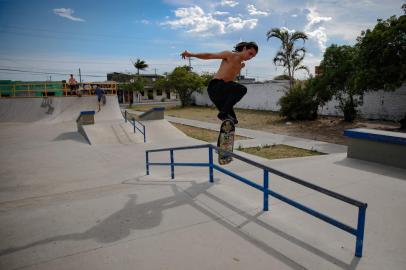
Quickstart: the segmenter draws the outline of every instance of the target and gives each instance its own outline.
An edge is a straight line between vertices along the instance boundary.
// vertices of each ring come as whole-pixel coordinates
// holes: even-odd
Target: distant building
[[[255,83],[255,78],[247,78],[243,75],[240,75],[236,77],[236,80],[240,83]]]
[[[323,74],[322,69],[320,66],[315,66],[315,77],[321,76]]]
[[[160,90],[154,88],[154,82],[159,78],[164,76],[156,74],[139,74],[139,75],[114,72],[106,74],[109,81],[115,81],[119,84],[117,93],[118,97],[120,103],[137,103],[151,101],[157,101],[176,100],[177,98],[176,94],[168,91],[164,93]],[[133,82],[137,79],[138,76],[143,79],[144,83],[144,90],[142,91],[131,92],[123,89],[120,85]]]

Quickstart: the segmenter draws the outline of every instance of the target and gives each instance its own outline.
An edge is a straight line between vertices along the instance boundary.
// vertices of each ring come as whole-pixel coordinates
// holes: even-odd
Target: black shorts
[[[237,102],[241,100],[243,96],[247,93],[247,89],[245,86],[235,82],[234,81],[226,82],[220,79],[214,79],[209,82],[208,88],[208,94],[212,102],[215,104],[219,111],[229,113],[233,112],[233,107]]]

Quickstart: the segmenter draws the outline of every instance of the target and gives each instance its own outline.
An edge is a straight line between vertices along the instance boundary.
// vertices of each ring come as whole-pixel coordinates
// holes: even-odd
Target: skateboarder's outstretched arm
[[[184,60],[187,57],[195,57],[197,58],[206,60],[211,59],[226,59],[232,56],[232,52],[228,51],[225,51],[217,53],[192,53],[186,50],[181,54],[181,55]]]

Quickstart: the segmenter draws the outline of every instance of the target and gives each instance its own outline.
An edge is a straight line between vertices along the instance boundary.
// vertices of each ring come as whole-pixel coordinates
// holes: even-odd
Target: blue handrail
[[[125,122],[129,121],[133,126],[134,132],[135,133],[136,133],[136,129],[140,131],[143,135],[144,143],[146,142],[146,130],[145,125],[141,123],[141,122],[137,120],[136,120],[133,116],[131,120],[128,120],[127,114],[127,110],[125,110],[125,114],[124,119],[125,117]],[[142,130],[136,126],[136,122],[142,126]]]
[[[259,168],[263,170],[263,185],[260,185],[213,163],[213,150],[219,151],[219,148],[210,144],[187,146],[181,147],[146,150],[146,174],[150,175],[150,166],[170,166],[171,172],[171,178],[174,179],[175,175],[175,166],[209,167],[209,180],[212,184],[214,180],[214,169],[232,177],[262,192],[263,192],[263,210],[268,212],[269,208],[268,196],[272,196],[301,210],[349,233],[356,237],[355,252],[355,257],[362,257],[363,243],[365,223],[365,219],[367,204],[340,194],[305,181],[277,170],[243,157],[235,153],[222,150],[233,157],[244,162]],[[354,228],[337,220],[286,197],[274,191],[269,189],[269,173],[272,173],[316,191],[358,207],[358,215],[357,228]],[[178,163],[174,161],[174,151],[197,149],[203,149],[208,147],[209,153],[208,163]],[[149,154],[155,152],[165,152],[170,151],[170,163],[163,162],[155,163],[149,161]]]

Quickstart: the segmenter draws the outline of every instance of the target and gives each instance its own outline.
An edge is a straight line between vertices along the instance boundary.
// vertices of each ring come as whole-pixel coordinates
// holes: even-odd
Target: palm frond
[[[304,41],[308,39],[308,36],[303,32],[297,31],[293,33],[292,32],[292,36],[291,34],[289,41],[294,43],[297,40],[302,39]]]
[[[299,70],[303,70],[307,71],[308,74],[310,74],[310,72],[308,68],[309,67],[307,67],[303,65],[295,67],[295,71]]]

